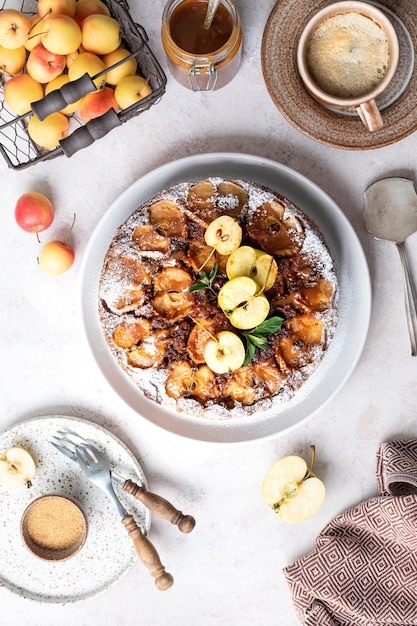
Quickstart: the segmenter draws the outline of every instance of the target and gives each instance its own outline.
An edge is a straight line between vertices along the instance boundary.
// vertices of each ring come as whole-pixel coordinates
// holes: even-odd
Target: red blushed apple
[[[22,73],[7,80],[4,86],[4,99],[8,107],[17,115],[23,115],[31,110],[31,103],[42,99],[44,95],[44,90],[42,85],[36,81],[28,74]]]
[[[27,39],[31,25],[30,19],[20,11],[15,9],[4,9],[0,11],[0,44],[6,48],[13,49],[18,48],[24,45]]]
[[[81,101],[79,113],[82,120],[85,124],[92,119],[100,116],[107,112],[112,107],[117,113],[118,109],[118,105],[115,99],[114,90],[110,87],[105,87],[101,90],[96,92],[90,93],[83,97],[82,101]]]
[[[53,53],[48,50],[40,43],[34,47],[32,51],[29,54],[26,65],[26,69],[29,75],[35,80],[40,83],[48,83],[62,73],[66,66],[66,56]]]
[[[75,254],[73,248],[68,243],[57,240],[53,240],[45,244],[41,250],[38,259],[39,266],[47,275],[58,275],[67,271],[72,265],[75,258]]]
[[[96,14],[100,14],[110,16],[110,12],[106,4],[100,0],[77,0],[76,11],[74,18],[80,26],[84,19],[90,15]]]
[[[38,233],[48,228],[51,224],[54,218],[54,209],[50,200],[44,195],[38,192],[33,191],[25,193],[18,198],[15,207],[15,219],[17,224],[24,230],[31,233]]]

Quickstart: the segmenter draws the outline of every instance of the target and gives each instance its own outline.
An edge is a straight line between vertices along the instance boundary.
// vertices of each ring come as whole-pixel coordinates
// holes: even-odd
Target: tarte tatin
[[[178,411],[202,417],[222,419],[250,414],[288,401],[319,366],[334,335],[337,319],[338,285],[334,264],[321,232],[315,223],[289,200],[270,189],[244,180],[225,180],[218,177],[180,183],[162,191],[137,208],[117,230],[105,257],[99,285],[99,314],[106,341],[119,365],[147,398]]]

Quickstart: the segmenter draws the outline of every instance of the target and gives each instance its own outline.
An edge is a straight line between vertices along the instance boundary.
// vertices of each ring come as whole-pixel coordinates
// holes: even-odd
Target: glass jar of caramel
[[[240,65],[242,48],[242,28],[239,16],[232,0],[221,0],[209,28],[205,28],[203,24],[207,9],[207,0],[168,0],[163,12],[161,33],[162,41],[167,57],[170,70],[175,79],[184,86],[194,91],[209,92],[224,86],[234,77]]]

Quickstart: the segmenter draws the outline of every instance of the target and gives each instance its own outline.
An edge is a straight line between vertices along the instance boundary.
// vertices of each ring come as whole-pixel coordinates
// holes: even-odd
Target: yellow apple
[[[29,135],[34,142],[41,147],[48,149],[52,149],[58,146],[60,140],[66,137],[68,133],[69,121],[66,116],[59,112],[55,112],[46,117],[43,121],[39,120],[35,115],[31,116],[28,123],[27,130]]]
[[[66,15],[57,15],[53,14],[45,21],[44,28],[44,33],[41,37],[42,44],[51,52],[62,55],[66,55],[72,53],[78,49],[81,43],[81,32],[80,28],[73,18]]]
[[[203,349],[204,360],[209,368],[216,373],[223,374],[237,369],[242,366],[245,358],[245,348],[243,342],[235,333],[228,331],[221,331],[214,337],[209,338]]]
[[[100,116],[107,112],[112,107],[117,113],[118,107],[114,94],[114,90],[110,87],[107,86],[98,91],[90,93],[83,97],[80,106],[80,117],[85,124],[92,119]]]
[[[47,83],[62,74],[66,66],[66,55],[59,55],[49,51],[40,43],[34,47],[27,58],[26,69],[28,74],[35,80],[40,83]]]
[[[309,470],[304,459],[298,456],[288,456],[279,460],[270,467],[265,476],[262,486],[262,498],[284,522],[295,523],[305,521],[317,512],[322,505],[325,497],[325,487],[322,481],[313,474],[313,469],[315,454],[315,447],[310,445],[312,452],[312,461]]]
[[[110,11],[106,4],[100,0],[77,0],[76,12],[74,18],[80,26],[84,19],[90,15],[97,14],[101,14],[105,15],[110,16]]]
[[[104,62],[96,55],[90,52],[83,52],[76,57],[68,69],[68,73],[70,81],[76,80],[86,73],[92,78],[101,73],[101,72],[105,72],[106,68]],[[106,72],[101,76],[94,79],[94,83],[97,89],[102,88],[106,82]]]
[[[133,57],[111,70],[111,66],[112,66],[129,56],[130,52],[122,47],[120,47],[109,54],[103,55],[102,59],[106,67],[110,69],[107,74],[107,82],[109,85],[116,86],[122,78],[129,76],[135,75],[137,68],[137,62],[135,57]]]
[[[46,274],[53,275],[58,275],[67,271],[73,264],[75,258],[75,254],[73,248],[68,243],[56,240],[48,242],[44,245],[40,252],[38,259],[39,266]]]
[[[31,103],[42,99],[44,95],[44,90],[42,85],[36,81],[28,74],[19,74],[7,80],[4,86],[4,99],[8,107],[17,115],[23,115],[31,110]]]
[[[120,26],[117,20],[107,15],[99,14],[88,15],[81,23],[82,40],[82,44],[86,51],[92,52],[98,55],[102,55],[107,54],[115,50],[119,47],[121,40]]]
[[[75,16],[77,0],[38,0],[38,13],[40,17],[45,16],[49,14],[55,14],[66,15],[71,17]]]
[[[259,286],[253,279],[243,276],[234,278],[226,282],[220,290],[218,294],[218,304],[234,327],[242,330],[246,330],[254,328],[260,324],[267,318],[270,308],[269,301],[261,291]]]
[[[44,23],[47,18],[41,19],[38,14],[33,14],[30,18],[31,25],[28,38],[24,44],[24,46],[29,52],[37,45],[41,42],[41,36],[44,32]]]
[[[274,258],[269,254],[249,246],[240,246],[229,256],[226,266],[226,272],[229,279],[239,276],[247,276],[252,278],[265,290],[270,289],[275,283],[278,272],[278,267]]]
[[[15,9],[9,8],[11,9],[4,9],[0,11],[0,45],[6,48],[13,49],[18,48],[24,45],[27,39],[31,25],[30,19],[20,11]]]
[[[228,215],[222,215],[210,223],[205,232],[204,237],[206,243],[217,251],[220,255],[229,255],[239,247],[242,237],[242,230],[238,222]]]
[[[25,65],[26,61],[26,48],[22,46],[18,48],[10,49],[0,46],[0,74],[6,74],[10,76],[13,76],[21,72]]]
[[[51,92],[60,89],[61,87],[69,82],[69,78],[68,74],[64,73],[58,76],[47,84],[45,87],[45,95],[47,95]],[[79,108],[82,98],[76,102],[68,104],[61,112],[66,115],[71,115]]]
[[[136,75],[126,77],[120,80],[115,89],[115,97],[118,104],[121,109],[125,109],[141,100],[153,92],[148,82],[143,77]]]

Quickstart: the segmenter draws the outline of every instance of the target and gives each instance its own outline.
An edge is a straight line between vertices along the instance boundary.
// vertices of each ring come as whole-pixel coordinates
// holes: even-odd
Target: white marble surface
[[[363,191],[370,183],[385,176],[399,175],[416,179],[416,134],[392,146],[365,152],[351,152],[323,146],[296,131],[276,110],[263,82],[260,59],[262,31],[275,0],[236,0],[244,25],[244,56],[239,73],[228,87],[207,96],[192,94],[168,76],[167,92],[157,105],[70,159],[63,157],[17,172],[9,170],[4,162],[0,163],[1,197],[0,263],[1,272],[1,349],[2,359],[0,425],[2,430],[27,417],[51,414],[82,416],[107,426],[135,451],[146,472],[151,487],[197,518],[197,528],[187,537],[167,523],[153,517],[151,535],[167,567],[175,576],[175,586],[165,594],[156,591],[139,561],[117,586],[104,594],[84,602],[66,606],[36,604],[0,588],[0,625],[29,623],[35,626],[88,626],[183,625],[296,626],[297,622],[281,568],[312,549],[316,535],[331,518],[346,508],[376,493],[375,454],[379,443],[395,436],[415,437],[417,360],[410,357],[399,256],[394,245],[374,241],[365,231],[363,220]],[[180,157],[214,151],[233,151],[264,156],[291,167],[315,182],[339,204],[358,234],[369,263],[373,288],[373,309],[367,343],[354,373],[339,394],[312,418],[290,432],[265,441],[237,446],[197,443],[162,431],[135,414],[108,386],[87,349],[78,316],[78,274],[85,247],[100,217],[127,186],[151,169]],[[265,471],[278,457],[293,453],[307,456],[309,443],[317,445],[317,471],[327,486],[327,499],[317,516],[297,526],[285,526],[261,500],[260,487]],[[15,225],[13,213],[15,201],[23,191],[34,189],[48,193],[56,205],[56,219],[48,235],[63,236],[76,212],[74,236],[77,258],[72,270],[57,278],[46,277],[37,266],[38,242]],[[147,30],[152,48],[167,71],[158,31],[163,1],[143,2],[131,0],[131,14]],[[417,276],[416,238],[411,237],[408,243],[412,269]]]

